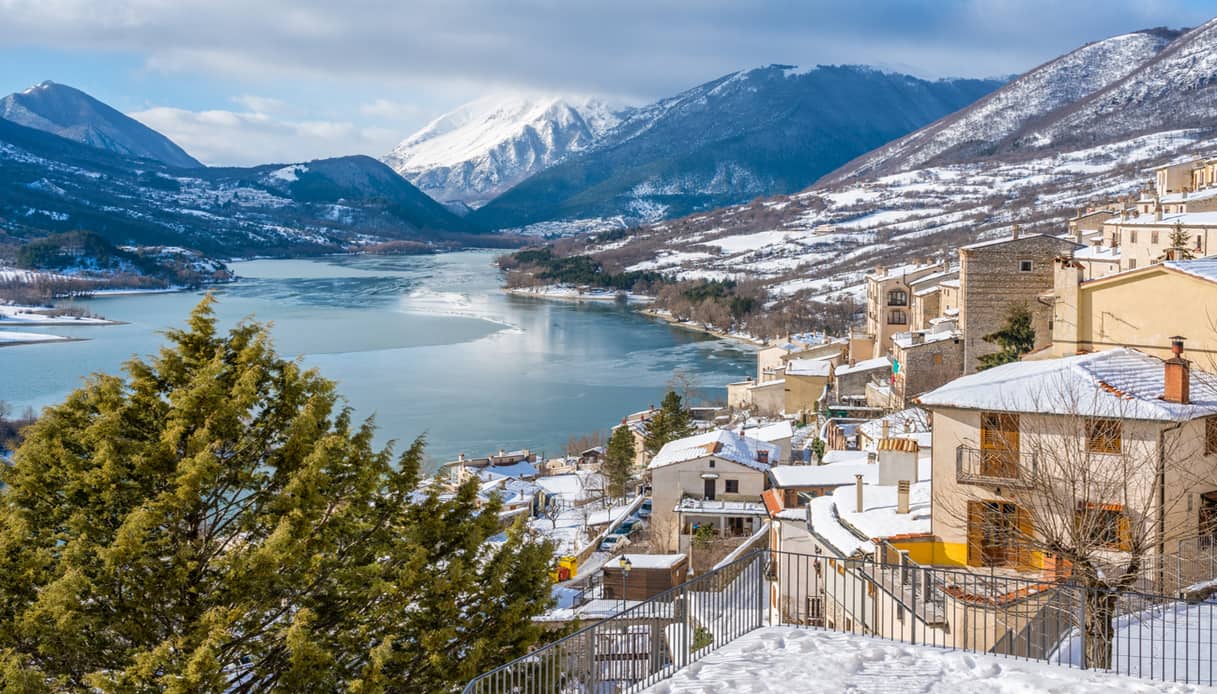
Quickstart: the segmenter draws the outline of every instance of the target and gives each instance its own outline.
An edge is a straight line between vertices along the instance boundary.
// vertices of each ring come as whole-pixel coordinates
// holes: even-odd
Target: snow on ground
[[[0,327],[15,325],[100,325],[113,324],[113,321],[98,318],[73,316],[69,315],[53,316],[39,312],[45,310],[34,307],[14,305],[0,305]]]
[[[695,692],[702,694],[788,694],[799,691],[893,694],[904,692],[1015,694],[1054,692],[1073,694],[1097,694],[1111,692],[1175,693],[1209,691],[1206,687],[1143,680],[1041,663],[910,645],[844,633],[771,626],[753,631],[678,672],[675,676],[644,691],[656,694]]]
[[[641,303],[647,303],[654,301],[652,297],[619,291],[611,289],[588,287],[578,287],[563,285],[545,285],[540,287],[517,288],[503,290],[507,293],[514,295],[555,300],[611,302],[616,301],[621,297],[628,302]]]
[[[37,333],[20,332],[4,330],[0,330],[0,346],[12,346],[24,344],[31,344],[47,342],[53,342],[70,340],[71,338],[61,336]]]
[[[1186,679],[1190,681],[1210,682],[1215,674],[1210,667],[1214,650],[1214,619],[1217,602],[1203,602],[1198,604],[1177,603],[1157,607],[1117,618],[1115,624],[1114,661],[1116,669],[1134,675],[1151,678]],[[1083,661],[1083,641],[1080,633],[1076,630],[1061,645],[1051,658],[1053,662],[1079,663]],[[1163,643],[1169,637],[1171,644]]]

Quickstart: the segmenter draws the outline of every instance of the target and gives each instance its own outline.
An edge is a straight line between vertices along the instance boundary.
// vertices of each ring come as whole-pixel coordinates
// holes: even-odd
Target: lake
[[[420,434],[426,434],[431,465],[454,458],[459,451],[474,456],[502,449],[528,448],[551,455],[560,454],[569,436],[606,430],[626,414],[659,402],[675,369],[696,373],[706,397],[725,398],[724,385],[754,372],[755,355],[748,346],[668,325],[616,304],[559,302],[508,295],[500,291],[501,275],[493,265],[494,251],[467,251],[433,256],[357,256],[299,260],[256,260],[230,264],[241,280],[215,289],[219,321],[226,327],[247,316],[270,324],[276,347],[283,355],[297,357],[339,383],[339,390],[359,416],[375,415],[380,443],[396,438],[400,448]],[[81,341],[0,348],[0,398],[20,410],[59,402],[91,372],[116,372],[129,357],[154,353],[163,342],[163,329],[182,326],[202,291],[98,297],[78,302],[83,308],[125,325],[16,328],[89,339]]]

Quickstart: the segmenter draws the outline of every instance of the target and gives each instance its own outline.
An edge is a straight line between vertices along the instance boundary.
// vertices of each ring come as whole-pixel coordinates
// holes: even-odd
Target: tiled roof
[[[916,440],[908,438],[886,438],[880,440],[877,445],[877,450],[882,451],[896,451],[916,453],[920,451],[920,446]]]
[[[960,378],[917,398],[921,405],[1014,412],[1096,416],[1158,421],[1184,421],[1217,413],[1217,377],[1192,366],[1189,405],[1164,401],[1164,361],[1127,347],[1102,352],[1038,361],[1022,361],[993,368]]]

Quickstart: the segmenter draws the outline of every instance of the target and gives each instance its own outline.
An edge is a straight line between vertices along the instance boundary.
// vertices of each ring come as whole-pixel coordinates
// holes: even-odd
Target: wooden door
[[[981,413],[981,474],[988,477],[1005,478],[1016,478],[1018,474],[1019,430],[1019,415],[1002,413]]]
[[[716,491],[716,479],[704,479],[704,491],[703,498],[706,500],[714,500]]]
[[[1020,512],[1014,504],[995,501],[975,501],[968,504],[968,564],[972,566],[1002,566],[1014,563],[1030,563],[1030,552],[1024,558],[1021,544],[1017,540],[1020,529],[1029,532],[1029,516]]]

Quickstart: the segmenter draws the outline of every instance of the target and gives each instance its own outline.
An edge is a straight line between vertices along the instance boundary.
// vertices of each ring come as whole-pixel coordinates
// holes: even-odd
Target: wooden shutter
[[[1125,511],[1118,516],[1118,544],[1121,551],[1127,552],[1132,550],[1132,545],[1130,519]]]
[[[984,530],[983,526],[985,517],[985,502],[971,501],[968,503],[967,540],[967,565],[972,566],[983,566],[983,540]]]
[[[1034,565],[1034,553],[1029,545],[1034,532],[1033,520],[1030,513],[1022,507],[1016,507],[1015,518],[1017,529],[1015,541],[1017,542],[1017,563],[1022,569],[1033,570],[1039,568]]]

